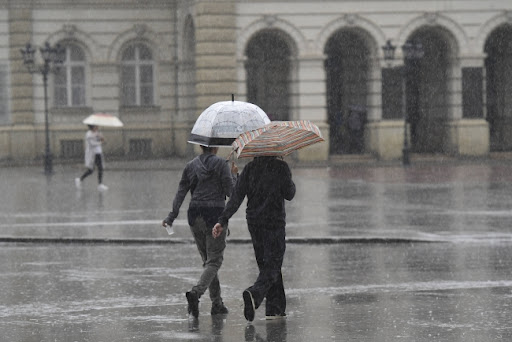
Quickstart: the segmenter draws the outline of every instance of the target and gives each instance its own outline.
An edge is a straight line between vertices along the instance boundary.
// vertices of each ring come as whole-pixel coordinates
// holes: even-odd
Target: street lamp
[[[385,60],[390,61],[394,59],[395,49],[396,51],[396,46],[393,46],[390,40],[387,40],[386,44],[383,46],[382,46],[384,57]]]
[[[410,165],[410,149],[408,135],[409,113],[408,114],[407,103],[406,78],[411,72],[413,63],[424,56],[424,51],[421,43],[408,40],[401,46],[404,60],[404,66],[402,69],[402,107],[404,115],[404,137],[402,155],[402,162],[404,166]],[[384,46],[382,46],[384,57],[385,60],[390,61],[394,59],[394,54],[396,47],[391,44],[389,39]]]
[[[44,167],[44,171],[47,175],[52,174],[53,170],[52,160],[52,156],[50,148],[48,109],[48,95],[47,91],[48,75],[51,72],[57,72],[64,62],[65,56],[65,48],[58,44],[53,47],[47,42],[39,49],[43,62],[42,66],[35,63],[35,53],[36,51],[29,42],[24,49],[20,49],[23,59],[23,63],[31,74],[38,73],[42,74],[43,78],[44,92],[45,126],[45,144]]]

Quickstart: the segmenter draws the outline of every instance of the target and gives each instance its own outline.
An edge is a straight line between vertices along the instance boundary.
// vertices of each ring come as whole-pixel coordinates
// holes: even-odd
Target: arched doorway
[[[410,128],[411,150],[417,153],[445,153],[446,129],[450,111],[449,98],[450,94],[449,85],[451,78],[451,65],[452,57],[455,53],[445,31],[440,28],[427,28],[419,30],[410,37],[410,39],[421,43],[424,51],[424,56],[417,61],[413,61],[406,76],[406,109],[408,113]]]
[[[358,32],[347,30],[340,30],[332,35],[326,44],[325,51],[327,58],[325,62],[327,88],[327,109],[330,128],[330,154],[347,154],[362,153],[364,149],[364,129],[366,121],[366,110],[368,91],[369,56],[371,55],[365,38]]]
[[[507,24],[495,29],[488,38],[485,45],[484,50],[487,55],[485,60],[486,78],[487,119],[489,123],[490,133],[490,151],[503,151],[512,150],[512,137],[509,133],[512,125],[512,92],[512,25]]]
[[[284,33],[278,30],[267,30],[258,33],[249,40],[246,50],[247,61],[245,65],[247,76],[247,101],[255,104],[262,108],[267,114],[271,120],[289,120],[290,114],[290,94],[291,64],[290,59],[292,55],[292,50],[288,44],[288,40]]]

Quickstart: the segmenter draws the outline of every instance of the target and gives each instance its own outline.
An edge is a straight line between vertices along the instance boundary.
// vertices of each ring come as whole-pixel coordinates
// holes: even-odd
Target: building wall
[[[46,1],[42,2],[21,1],[15,5],[5,4],[7,10],[0,13],[8,13],[10,18],[10,49],[11,63],[12,112],[9,121],[16,127],[0,126],[0,136],[11,143],[2,146],[0,158],[38,158],[42,155],[44,146],[45,99],[42,74],[37,73],[30,75],[22,64],[19,49],[29,42],[36,46],[41,46],[46,42],[53,44],[69,40],[84,49],[87,61],[86,82],[86,106],[57,108],[53,104],[53,76],[49,74],[48,87],[48,98],[51,150],[56,158],[62,157],[62,141],[82,140],[87,127],[80,122],[92,112],[107,112],[119,116],[125,125],[122,129],[103,129],[108,142],[105,146],[105,153],[115,155],[130,155],[130,140],[151,139],[151,156],[164,156],[174,153],[171,143],[171,113],[175,112],[175,86],[173,57],[175,37],[174,31],[175,7],[174,2],[151,1],[142,6],[137,1],[113,2],[106,1],[93,4],[77,2]],[[119,92],[120,84],[119,63],[121,50],[129,41],[141,40],[152,48],[155,65],[154,80],[155,104],[149,107],[124,107],[120,105]]]
[[[328,122],[325,97],[325,71],[323,67],[326,43],[337,31],[344,30],[362,32],[370,49],[371,66],[369,73],[367,111],[368,125],[365,133],[366,151],[382,159],[395,159],[401,155],[401,144],[381,144],[375,142],[388,141],[403,141],[403,130],[394,129],[396,124],[382,121],[381,70],[387,63],[383,60],[382,47],[388,39],[399,47],[411,36],[419,32],[438,31],[445,37],[453,53],[449,61],[446,86],[446,109],[442,112],[430,110],[443,120],[432,120],[439,135],[437,139],[438,149],[444,153],[459,155],[485,155],[489,152],[488,128],[483,107],[479,119],[473,119],[470,130],[462,120],[462,104],[461,67],[482,67],[484,63],[483,47],[488,35],[498,26],[510,23],[512,3],[504,1],[402,1],[398,2],[380,1],[323,1],[319,2],[303,1],[282,2],[266,1],[239,2],[237,21],[238,37],[237,50],[239,82],[239,91],[244,94],[247,80],[241,77],[244,73],[245,47],[252,36],[263,30],[278,30],[286,33],[297,48],[296,63],[300,66],[296,76],[297,83],[296,104],[293,110],[293,117],[310,119],[321,125]],[[396,59],[390,66],[403,66],[400,48],[396,52]],[[464,141],[459,138],[465,136]]]
[[[330,38],[339,31],[355,32],[362,37],[369,52],[369,69],[367,73],[367,128],[365,132],[365,153],[370,153],[381,159],[392,159],[400,157],[403,126],[396,118],[388,122],[382,118],[382,68],[403,66],[401,51],[397,48],[395,60],[389,63],[383,59],[382,46],[389,40],[400,47],[410,36],[424,32],[440,32],[449,44],[452,53],[447,78],[447,111],[443,117],[441,138],[446,147],[442,152],[457,155],[485,155],[489,150],[489,129],[483,108],[480,117],[472,119],[470,124],[463,120],[461,67],[484,68],[484,45],[492,31],[503,25],[512,25],[512,2],[504,0],[466,1],[231,1],[224,0],[180,1],[148,0],[142,4],[137,0],[115,1],[20,0],[15,2],[4,0],[0,2],[0,41],[0,72],[7,71],[3,87],[8,89],[8,101],[0,106],[0,159],[27,160],[40,158],[43,154],[45,113],[42,77],[38,74],[30,75],[24,68],[19,50],[28,41],[40,47],[46,40],[53,44],[63,40],[75,41],[83,47],[88,59],[86,106],[79,108],[53,108],[51,80],[49,90],[49,112],[52,152],[57,158],[62,157],[62,141],[81,140],[85,131],[81,120],[91,112],[108,112],[118,115],[125,124],[124,128],[104,130],[110,143],[105,146],[107,155],[129,156],[131,147],[151,140],[151,156],[164,157],[175,154],[182,156],[193,152],[186,141],[192,125],[203,109],[212,103],[230,98],[232,92],[240,101],[247,98],[245,66],[247,45],[253,36],[264,30],[276,30],[283,33],[292,49],[290,84],[290,119],[310,119],[321,128],[327,142],[298,153],[297,159],[329,159],[329,122],[326,93],[325,48]],[[119,104],[119,54],[124,45],[133,39],[147,42],[155,53],[155,106],[124,108]]]

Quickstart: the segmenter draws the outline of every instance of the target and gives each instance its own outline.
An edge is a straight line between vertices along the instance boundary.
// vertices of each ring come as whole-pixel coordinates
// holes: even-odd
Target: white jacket
[[[97,131],[88,130],[85,136],[85,165],[87,169],[93,169],[94,167],[95,154],[100,154],[102,158],[102,163],[104,167],[103,155],[101,147],[102,143],[101,139],[103,135]]]

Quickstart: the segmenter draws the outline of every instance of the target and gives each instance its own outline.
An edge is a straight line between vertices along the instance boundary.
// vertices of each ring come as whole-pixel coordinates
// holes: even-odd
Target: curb
[[[403,166],[401,160],[379,160],[374,157],[366,155],[344,155],[342,156],[335,156],[327,160],[317,161],[299,161],[292,158],[288,159],[287,161],[291,168],[314,168],[337,167],[392,167]],[[172,170],[182,170],[186,163],[197,155],[192,155],[188,157],[178,157],[147,159],[125,159],[118,157],[110,157],[106,163],[106,170],[125,171]],[[501,153],[495,152],[485,156],[473,157],[441,155],[413,154],[411,157],[411,166],[436,165],[460,165],[483,164],[493,165],[500,164],[512,164],[512,153]],[[17,161],[0,159],[0,168],[8,168],[27,167],[38,168],[42,167],[42,160],[29,160]],[[54,169],[69,167],[80,169],[84,168],[82,160],[64,160],[54,159]],[[236,162],[243,166],[251,160],[244,160],[240,159]]]
[[[170,238],[166,239],[162,238],[153,239],[135,238],[72,238],[56,238],[34,237],[11,237],[5,236],[0,238],[0,243],[19,243],[42,244],[119,244],[123,245],[142,244],[195,244],[194,240],[190,238]],[[412,238],[386,238],[374,237],[362,238],[324,237],[288,237],[285,241],[290,244],[400,244],[405,243],[409,244],[416,243],[434,243],[447,242],[442,240],[410,239]],[[226,242],[233,244],[251,244],[251,238],[228,238]]]

